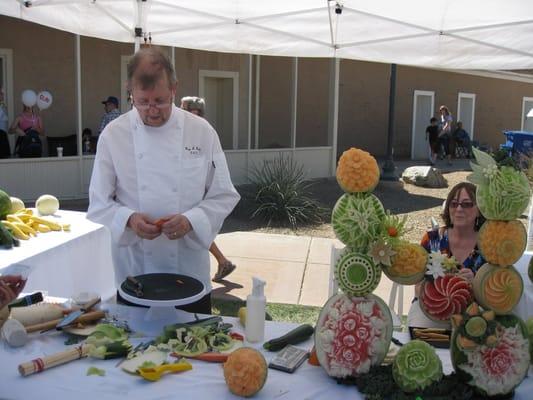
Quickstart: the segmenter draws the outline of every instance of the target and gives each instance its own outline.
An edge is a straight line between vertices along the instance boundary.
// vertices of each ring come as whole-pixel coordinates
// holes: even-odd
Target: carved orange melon
[[[515,268],[511,266],[505,268],[491,264],[485,263],[478,271],[473,281],[474,293],[477,302],[487,309],[493,310],[496,314],[500,315],[509,313],[518,303],[523,291],[523,282],[521,276]]]
[[[517,220],[508,221],[492,220],[487,220],[480,229],[478,236],[478,246],[483,256],[489,263],[502,266],[512,265],[519,260],[526,248],[527,240],[527,233],[522,223]]]
[[[385,274],[393,281],[401,284],[408,285],[416,284],[422,280],[426,270],[426,266],[428,258],[428,254],[422,246],[404,241],[399,241],[393,246],[393,250],[397,253],[391,259],[392,262],[390,267],[384,267],[383,269]]]
[[[224,375],[226,383],[230,391],[237,396],[250,397],[256,394],[264,385],[266,381],[268,368],[264,356],[258,351],[249,347],[242,347],[232,352],[224,364]]]
[[[373,190],[379,182],[380,172],[376,159],[369,153],[363,150],[355,148],[351,148],[343,152],[339,160],[336,172],[336,178],[341,188],[347,193],[364,192],[368,192]]]

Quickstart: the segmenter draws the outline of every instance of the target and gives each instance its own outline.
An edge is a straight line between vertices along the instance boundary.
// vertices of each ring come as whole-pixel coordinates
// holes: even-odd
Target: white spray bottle
[[[252,293],[247,296],[246,307],[245,339],[250,343],[262,341],[264,340],[265,321],[266,297],[264,295],[264,287],[266,282],[256,277],[253,277],[253,286]]]

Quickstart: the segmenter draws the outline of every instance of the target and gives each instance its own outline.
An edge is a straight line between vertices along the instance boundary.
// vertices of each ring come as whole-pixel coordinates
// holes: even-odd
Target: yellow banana
[[[27,234],[31,234],[35,236],[37,233],[32,227],[26,224],[19,222],[13,222],[13,225],[17,226],[20,230]]]
[[[33,221],[48,226],[51,230],[56,231],[61,231],[62,229],[61,225],[52,221],[33,215],[32,218]]]
[[[33,210],[26,208],[20,210],[16,212],[15,211],[15,215],[19,216],[20,215],[33,215]]]
[[[45,225],[37,223],[34,223],[33,227],[38,230],[38,231],[42,233],[46,233],[51,231],[51,228]]]
[[[25,233],[18,227],[11,222],[6,220],[2,221],[2,223],[10,229],[17,239],[28,240],[30,237]]]
[[[71,230],[71,225],[69,224],[62,224],[62,228],[64,232],[65,231],[70,232]]]
[[[15,214],[15,216],[23,222],[27,224],[28,224],[28,222],[31,218],[32,216],[29,214]]]
[[[11,222],[16,222],[21,223],[23,224],[24,222],[17,216],[12,214],[8,214],[6,217],[7,220]]]

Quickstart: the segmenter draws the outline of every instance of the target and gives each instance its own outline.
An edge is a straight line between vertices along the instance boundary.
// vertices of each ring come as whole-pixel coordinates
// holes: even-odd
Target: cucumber
[[[313,335],[314,329],[311,325],[307,324],[303,324],[294,329],[282,336],[268,341],[263,344],[263,348],[269,351],[278,351],[290,344],[297,344],[302,342],[306,340]]]
[[[7,228],[0,222],[0,248],[9,249],[10,249],[16,244],[13,237]]]

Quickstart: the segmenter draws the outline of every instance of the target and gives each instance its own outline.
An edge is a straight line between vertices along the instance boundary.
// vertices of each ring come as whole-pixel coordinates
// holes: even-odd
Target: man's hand
[[[168,238],[172,240],[179,239],[186,235],[186,234],[192,230],[192,227],[189,220],[184,216],[180,214],[176,214],[178,215],[169,216],[162,219],[166,220],[161,226],[161,230]]]
[[[161,233],[160,229],[156,226],[154,221],[146,215],[141,213],[134,212],[128,220],[127,226],[131,228],[138,236],[144,239],[152,240],[159,236]]]
[[[17,297],[24,287],[26,282],[21,276],[7,275],[3,276],[0,276],[0,309],[7,305]]]

